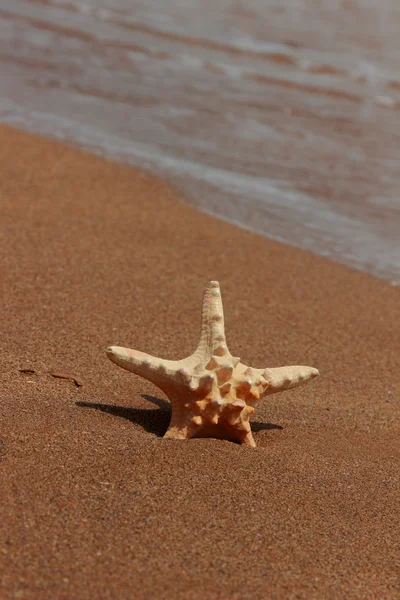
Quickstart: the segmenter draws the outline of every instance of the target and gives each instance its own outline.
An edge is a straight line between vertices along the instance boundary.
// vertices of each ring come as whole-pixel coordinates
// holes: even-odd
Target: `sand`
[[[316,256],[265,239],[209,217],[184,204],[177,191],[148,174],[92,156],[65,145],[2,126],[0,130],[0,178],[2,279],[0,435],[0,551],[1,599],[135,599],[400,598],[399,454],[399,390],[400,288]],[[256,367],[307,364],[319,368],[321,376],[304,387],[267,398],[253,416],[256,450],[215,439],[175,441],[161,439],[170,419],[168,405],[158,388],[108,362],[104,350],[108,344],[121,344],[172,359],[191,353],[198,339],[203,288],[207,280],[220,280],[224,303],[227,338],[231,352]],[[54,378],[51,372],[78,379]]]

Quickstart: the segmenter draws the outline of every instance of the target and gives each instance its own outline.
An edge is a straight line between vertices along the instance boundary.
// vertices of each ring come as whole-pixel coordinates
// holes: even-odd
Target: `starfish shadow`
[[[117,417],[123,418],[142,427],[146,431],[161,437],[165,434],[170,421],[170,410],[167,402],[158,398],[146,395],[141,396],[157,405],[160,409],[141,409],[129,407],[104,404],[100,403],[84,402],[76,402],[76,406],[95,409]]]
[[[5,459],[5,455],[6,453],[5,449],[5,445],[2,439],[0,437],[0,462]]]
[[[161,409],[162,409],[167,412],[171,413],[170,404],[165,400],[151,395],[145,394],[141,394],[141,397],[146,400],[156,405]]]
[[[159,407],[158,409],[140,409],[129,407],[79,401],[75,404],[80,407],[95,409],[129,421],[143,427],[147,432],[152,433],[160,437],[164,436],[170,421],[171,413],[170,406],[168,402],[160,398],[146,394],[141,394],[142,398]],[[276,429],[283,430],[282,426],[276,424],[260,422],[252,422],[251,427],[253,432]]]
[[[274,429],[283,430],[283,426],[277,424],[262,422],[251,422],[251,428],[254,433],[264,430],[272,430]]]

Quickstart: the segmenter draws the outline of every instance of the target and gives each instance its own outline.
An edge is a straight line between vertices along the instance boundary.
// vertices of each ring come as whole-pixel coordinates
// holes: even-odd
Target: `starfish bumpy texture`
[[[256,446],[251,430],[249,419],[260,399],[264,396],[295,387],[318,375],[318,369],[305,366],[294,366],[260,369],[249,367],[240,362],[240,358],[231,356],[226,343],[222,301],[218,282],[212,281],[207,285],[204,295],[202,314],[202,323],[200,341],[194,353],[187,358],[177,361],[171,361],[157,358],[139,351],[116,346],[107,347],[107,355],[116,364],[150,381],[164,392],[171,403],[172,415],[170,424],[164,438],[187,439],[193,437],[214,437],[237,441],[251,447]]]

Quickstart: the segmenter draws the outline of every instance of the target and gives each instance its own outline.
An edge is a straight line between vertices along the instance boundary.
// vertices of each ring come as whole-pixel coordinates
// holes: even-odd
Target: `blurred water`
[[[388,279],[400,280],[400,203],[399,199],[400,81],[400,6],[393,0],[246,0],[177,0],[166,2],[159,0],[0,0],[0,121],[36,131],[151,170],[168,177],[184,189],[189,200],[202,209],[273,238],[318,253]]]

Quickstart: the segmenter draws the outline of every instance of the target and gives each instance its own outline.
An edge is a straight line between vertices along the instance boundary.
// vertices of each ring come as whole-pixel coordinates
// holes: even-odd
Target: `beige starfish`
[[[238,441],[252,447],[256,446],[251,430],[249,419],[260,399],[264,396],[294,387],[318,375],[318,369],[304,366],[258,369],[249,367],[240,362],[240,358],[231,356],[226,344],[222,301],[218,282],[212,280],[205,289],[202,312],[202,323],[200,340],[196,350],[190,357],[177,361],[170,361],[155,357],[136,350],[115,346],[107,348],[107,355],[116,364],[150,381],[162,390],[171,401],[172,415],[170,424],[164,438],[185,439],[193,437],[215,437]]]

